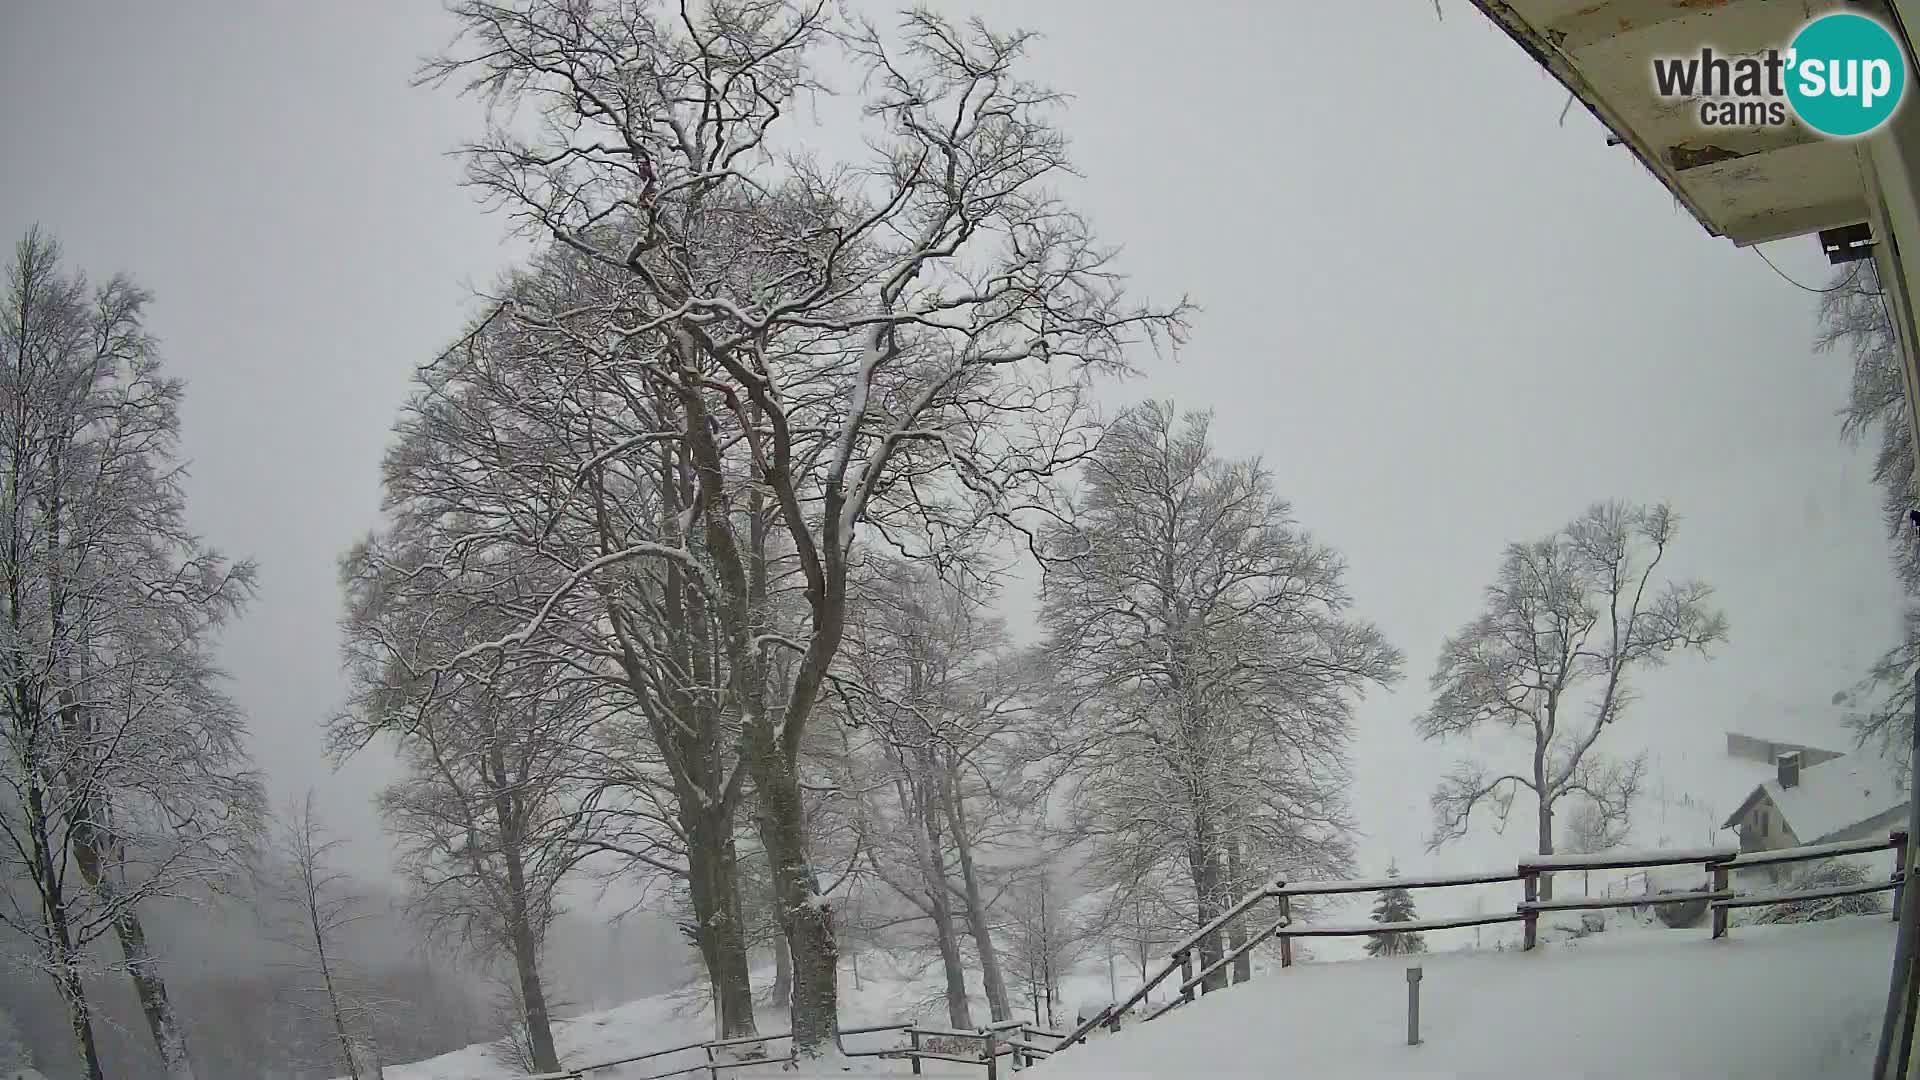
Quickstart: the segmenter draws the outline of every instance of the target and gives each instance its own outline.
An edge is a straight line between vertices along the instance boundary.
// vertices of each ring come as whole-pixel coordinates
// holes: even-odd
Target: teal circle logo
[[[1894,35],[1876,20],[1855,13],[1836,13],[1817,18],[1803,27],[1790,44],[1787,61],[1789,72],[1786,89],[1789,102],[1800,121],[1821,134],[1836,137],[1860,136],[1878,129],[1893,113],[1902,99],[1907,73],[1907,61]]]

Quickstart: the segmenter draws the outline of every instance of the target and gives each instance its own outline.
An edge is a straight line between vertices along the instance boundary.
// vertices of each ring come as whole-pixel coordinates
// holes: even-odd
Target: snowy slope
[[[710,1010],[680,994],[665,994],[558,1022],[555,1027],[556,1048],[565,1067],[578,1068],[713,1038]],[[948,1027],[937,968],[893,970],[882,955],[867,952],[859,958],[861,976],[857,983],[844,956],[840,974],[843,1026],[852,1027],[917,1020],[924,1028]],[[385,1080],[508,1080],[521,1071],[501,1059],[491,1044],[477,1044],[432,1059],[385,1068]],[[593,1071],[591,1080],[624,1080],[705,1062],[704,1052],[698,1049],[628,1067]],[[1059,1013],[1064,1024],[1078,1003],[1106,1001],[1107,982],[1102,965],[1100,975],[1072,975],[1062,980],[1065,1003]],[[906,1064],[862,1058],[849,1063],[859,1073],[906,1074]],[[922,1078],[984,1077],[983,1069],[927,1064]],[[886,1033],[848,1037],[848,1049],[863,1050],[893,1045],[902,1036]],[[786,1031],[785,1011],[762,1004],[756,1010],[761,1031]],[[989,1016],[984,998],[976,994],[972,1006],[977,1024]],[[801,1075],[771,1069],[786,1080],[811,1080],[813,1069]],[[754,986],[770,984],[771,971],[755,971]],[[729,1074],[741,1080],[757,1075],[758,1069],[740,1069]],[[787,1053],[787,1044],[783,1041],[768,1044],[774,1056]],[[1122,976],[1122,993],[1139,984]]]
[[[1405,961],[1365,959],[1260,971],[1253,981],[1113,1036],[1099,1035],[1028,1074],[1035,1080],[1172,1080],[1300,1075],[1326,1080],[1350,1077],[1446,1076],[1502,1080],[1738,1076],[1746,1080],[1864,1074],[1871,1061],[1893,944],[1893,924],[1882,915],[1812,925],[1739,927],[1729,939],[1713,943],[1702,932],[1647,929],[1623,918],[1605,933],[1545,946],[1535,953],[1480,951],[1424,955],[1422,1046],[1404,1045]],[[711,1037],[707,1016],[669,994],[563,1022],[555,1033],[565,1064],[578,1067]],[[869,973],[877,961],[863,958],[861,986],[842,981],[847,1026],[917,1017],[928,1026],[945,1026],[944,1010],[929,1000],[937,983],[920,972]],[[507,1080],[518,1071],[502,1064],[488,1046],[475,1046],[430,1060],[386,1069],[387,1080]],[[734,1071],[736,1078],[906,1074],[905,1063],[862,1059],[783,1073],[775,1066]],[[698,1052],[588,1074],[592,1080],[626,1080],[704,1061]],[[1105,965],[1067,979],[1068,1010],[1106,994]],[[980,1080],[981,1068],[928,1062],[926,1080]],[[762,1028],[784,1028],[784,1016],[763,1008]],[[849,1048],[880,1046],[893,1036],[860,1036]]]
[[[1869,1070],[1888,977],[1895,928],[1883,915],[1808,925],[1738,928],[1730,939],[1709,942],[1698,932],[1623,929],[1526,953],[1462,953],[1423,957],[1422,1046],[1405,1046],[1405,961],[1366,960],[1311,966],[1254,981],[1180,1009],[1156,1021],[1063,1053],[1030,1075],[1036,1080],[1160,1080],[1289,1076],[1332,1078],[1440,1076],[1494,1080],[1539,1080],[1543,1077],[1621,1078],[1738,1076],[1748,1080],[1864,1075]]]

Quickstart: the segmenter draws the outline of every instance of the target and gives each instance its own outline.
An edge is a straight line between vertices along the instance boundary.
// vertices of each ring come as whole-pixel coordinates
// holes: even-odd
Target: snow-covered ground
[[[1727,940],[1710,941],[1703,930],[1665,930],[1621,919],[1608,932],[1547,944],[1533,953],[1486,950],[1422,955],[1422,1046],[1405,1046],[1406,959],[1345,961],[1266,969],[1251,982],[1068,1052],[1029,1073],[1035,1080],[1174,1080],[1298,1075],[1328,1078],[1447,1076],[1502,1080],[1738,1076],[1744,1080],[1863,1075],[1870,1065],[1889,972],[1894,926],[1884,915],[1789,926],[1739,926]],[[555,1031],[563,1061],[576,1068],[710,1037],[707,1014],[667,995],[564,1021]],[[842,983],[847,1027],[918,1017],[927,1026],[946,1026],[929,973],[884,973]],[[387,1080],[506,1080],[517,1073],[485,1045],[386,1070]],[[733,1077],[804,1080],[852,1074],[905,1075],[906,1063],[865,1058],[782,1072],[777,1064],[735,1071]],[[699,1051],[589,1073],[589,1080],[627,1080],[705,1061]],[[1106,994],[1104,964],[1068,979],[1068,1013]],[[981,1068],[927,1062],[927,1080],[980,1080]],[[849,1049],[878,1047],[894,1035],[850,1037]],[[762,1027],[783,1028],[785,1018],[763,1009]]]
[[[1032,1074],[1035,1080],[1162,1080],[1288,1076],[1328,1078],[1433,1077],[1529,1080],[1544,1078],[1740,1077],[1746,1080],[1856,1076],[1869,1073],[1891,962],[1895,926],[1884,916],[1864,916],[1817,924],[1739,928],[1727,939],[1711,942],[1699,931],[1623,929],[1525,952],[1462,953],[1422,956],[1421,1046],[1406,1046],[1406,958],[1312,965],[1259,979],[1170,1013],[1159,1020],[1063,1053]]]
[[[579,1068],[714,1038],[709,1009],[676,993],[647,998],[555,1024],[556,1049],[567,1068]],[[937,968],[891,969],[883,956],[869,952],[860,959],[861,977],[856,983],[843,956],[840,978],[843,1026],[850,1028],[915,1020],[924,1028],[948,1028]],[[385,1068],[385,1080],[509,1080],[522,1071],[502,1059],[491,1044],[478,1044],[431,1059]],[[736,1080],[757,1080],[767,1074],[790,1080],[814,1080],[815,1075],[909,1074],[906,1063],[872,1058],[855,1058],[828,1068],[818,1067],[801,1072],[782,1071],[779,1065],[735,1069],[722,1074]],[[629,1080],[706,1062],[705,1052],[696,1049],[635,1064],[591,1071],[589,1080]],[[1068,995],[1061,1023],[1067,1023],[1078,1004],[1105,1001],[1107,983],[1103,963],[1100,975],[1080,974],[1062,980]],[[925,1061],[922,1080],[982,1079],[983,1068]],[[848,1050],[881,1049],[904,1041],[904,1034],[893,1032],[846,1037]],[[785,1031],[786,1012],[761,1004],[757,1013],[761,1030]],[[976,1022],[984,1023],[989,1015],[984,998],[972,1002]],[[787,1054],[786,1040],[768,1042],[771,1056]],[[755,971],[755,986],[768,985],[771,971]],[[1139,985],[1122,979],[1122,992]]]

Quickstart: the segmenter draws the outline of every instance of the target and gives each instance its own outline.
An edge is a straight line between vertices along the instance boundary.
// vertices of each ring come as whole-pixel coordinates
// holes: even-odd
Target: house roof
[[[1853,755],[1801,769],[1799,783],[1791,788],[1782,787],[1776,778],[1758,785],[1724,825],[1731,829],[1763,794],[1781,814],[1797,840],[1803,844],[1818,843],[1833,834],[1907,803],[1907,797],[1888,761],[1862,755]]]
[[[1693,101],[1672,101],[1656,97],[1651,65],[1652,58],[1696,55],[1704,42],[1725,56],[1752,55],[1771,47],[1783,50],[1810,16],[1841,8],[1841,0],[1798,0],[1788,3],[1759,0],[1471,0],[1475,5],[1550,73],[1562,82],[1709,232],[1744,246],[1868,220],[1866,185],[1853,141],[1821,138],[1796,120],[1781,128],[1702,128]]]

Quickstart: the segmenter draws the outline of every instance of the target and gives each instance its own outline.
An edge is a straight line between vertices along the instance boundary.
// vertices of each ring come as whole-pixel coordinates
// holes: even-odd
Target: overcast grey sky
[[[1338,4],[1032,0],[938,6],[1044,32],[1032,70],[1076,99],[1067,115],[1089,211],[1146,294],[1190,294],[1205,307],[1190,346],[1109,399],[1158,395],[1217,411],[1216,436],[1230,455],[1263,454],[1304,523],[1348,554],[1360,605],[1409,656],[1409,680],[1363,708],[1355,794],[1368,866],[1471,866],[1518,851],[1520,837],[1486,837],[1437,857],[1422,855],[1427,791],[1453,751],[1417,744],[1410,732],[1440,640],[1472,615],[1504,543],[1547,533],[1597,498],[1670,499],[1686,518],[1674,565],[1716,583],[1734,634],[1715,663],[1684,662],[1644,683],[1641,704],[1614,737],[1651,745],[1670,785],[1685,790],[1728,726],[1831,743],[1841,740],[1826,699],[1893,638],[1897,610],[1865,457],[1837,442],[1846,361],[1810,353],[1815,298],[1778,279],[1755,255],[1709,237],[1578,108],[1557,124],[1565,93],[1461,0]],[[41,222],[96,276],[129,269],[158,294],[153,320],[174,370],[191,380],[185,418],[194,520],[214,543],[262,562],[262,597],[224,652],[278,796],[315,784],[331,815],[378,859],[370,797],[383,775],[374,758],[328,774],[318,724],[339,701],[334,558],[376,519],[378,459],[410,373],[459,327],[472,285],[485,285],[517,250],[462,189],[447,150],[478,129],[479,111],[445,92],[409,88],[411,68],[453,29],[428,0],[333,0],[320,4],[14,0],[0,44],[0,234]],[[1808,238],[1768,249],[1801,282],[1823,283],[1826,265]]]

